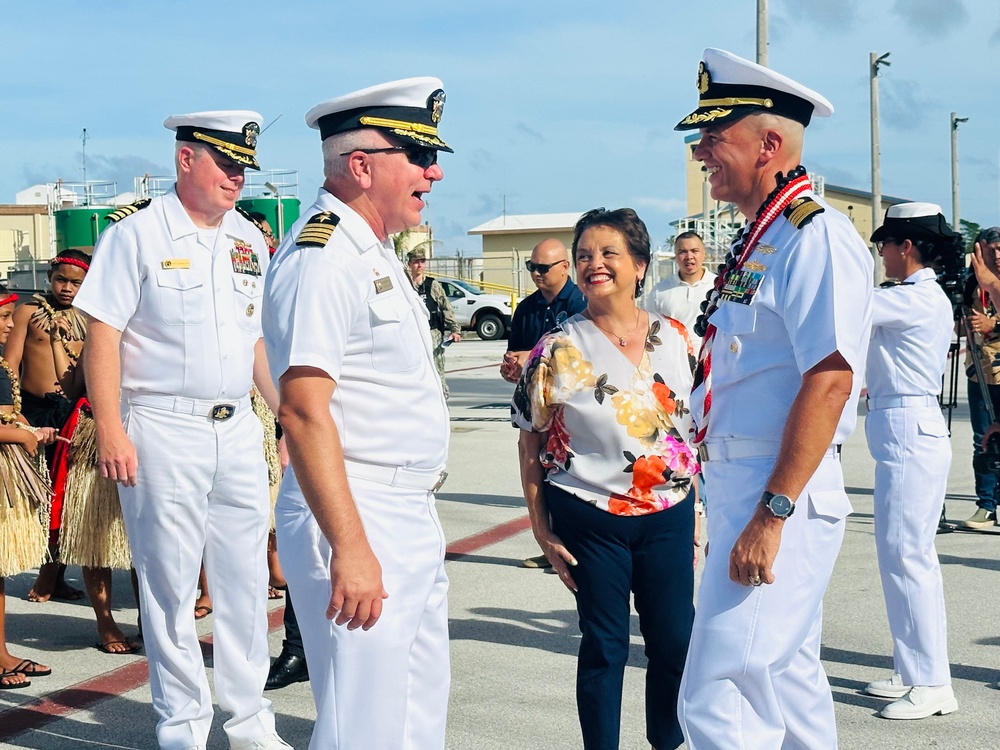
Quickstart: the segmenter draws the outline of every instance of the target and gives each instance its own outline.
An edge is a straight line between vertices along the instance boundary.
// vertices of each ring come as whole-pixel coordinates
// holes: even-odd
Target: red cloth
[[[87,397],[81,397],[76,403],[69,417],[58,434],[67,441],[60,440],[55,443],[53,460],[50,469],[53,491],[50,521],[50,539],[55,540],[61,525],[61,514],[64,498],[69,467],[68,463],[70,448],[70,443],[78,425],[80,414],[83,409],[90,410],[90,405]]]

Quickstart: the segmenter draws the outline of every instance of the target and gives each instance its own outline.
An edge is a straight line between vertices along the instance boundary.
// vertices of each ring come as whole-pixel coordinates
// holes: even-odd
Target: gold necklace
[[[626,346],[628,337],[629,338],[635,333],[639,326],[640,311],[638,307],[636,309],[636,323],[632,330],[623,336],[615,333],[603,327],[596,322],[589,311],[587,312],[587,316],[595,326],[607,334],[618,339],[619,346],[624,347]]]
[[[21,411],[21,391],[18,377],[5,359],[0,356],[0,365],[7,374],[10,380],[11,384],[13,408],[11,413],[0,412],[0,423],[5,424],[12,424],[17,422]]]

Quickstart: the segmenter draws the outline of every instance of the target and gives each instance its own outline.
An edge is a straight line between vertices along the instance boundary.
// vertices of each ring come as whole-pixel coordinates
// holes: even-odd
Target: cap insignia
[[[112,224],[150,205],[151,199],[147,198],[119,208],[104,218],[105,220]]]
[[[431,120],[436,124],[440,122],[442,118],[444,105],[446,100],[446,93],[441,89],[436,89],[428,98],[428,106],[431,110]]]
[[[707,92],[711,84],[711,76],[709,71],[703,62],[700,62],[699,65],[697,81],[697,87],[700,94],[703,94]]]
[[[245,142],[248,147],[255,150],[257,143],[257,139],[260,133],[260,126],[255,122],[252,121],[245,124],[242,130]]]
[[[339,217],[331,211],[316,213],[306,222],[296,239],[296,247],[325,247],[329,241],[339,222]]]

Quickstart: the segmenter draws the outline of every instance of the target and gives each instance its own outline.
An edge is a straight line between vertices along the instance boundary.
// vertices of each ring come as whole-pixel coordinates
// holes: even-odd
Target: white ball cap
[[[833,105],[820,94],[775,71],[721,49],[706,48],[699,66],[697,84],[700,96],[698,108],[675,126],[677,130],[695,129],[735,121],[755,111],[771,112],[808,125],[812,116],[825,117],[833,115]]]
[[[193,113],[169,116],[163,123],[166,128],[177,133],[176,141],[204,143],[227,158],[252,169],[260,169],[256,156],[257,139],[260,133],[263,119],[258,112],[246,110],[224,110]]]
[[[311,128],[319,130],[322,140],[338,133],[364,128],[374,128],[421,146],[452,152],[451,148],[438,136],[438,124],[442,117],[445,99],[442,81],[434,77],[415,77],[380,84],[334,98],[317,105],[308,111],[305,117],[306,124]]]

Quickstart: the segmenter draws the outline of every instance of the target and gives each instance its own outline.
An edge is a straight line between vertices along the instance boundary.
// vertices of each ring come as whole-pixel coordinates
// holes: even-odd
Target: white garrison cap
[[[262,117],[258,112],[244,110],[233,111],[211,111],[170,116],[163,123],[165,127],[176,132],[178,141],[204,143],[227,158],[252,169],[260,169],[256,156],[257,139],[261,131]]]
[[[441,119],[446,98],[441,80],[433,77],[418,77],[384,83],[334,98],[313,107],[305,116],[306,124],[311,128],[318,129],[323,140],[335,134],[363,128],[375,128],[393,136],[426,147],[450,152],[454,151],[438,136],[438,125]]]
[[[911,219],[921,217],[936,216],[944,213],[939,205],[930,203],[911,202],[896,204],[888,207],[885,219]]]
[[[698,108],[675,126],[676,130],[696,129],[735,121],[754,112],[769,112],[795,120],[807,126],[812,116],[826,117],[833,114],[833,105],[820,94],[779,73],[720,49],[708,48],[703,52],[703,60],[699,65],[697,84],[700,98]]]

